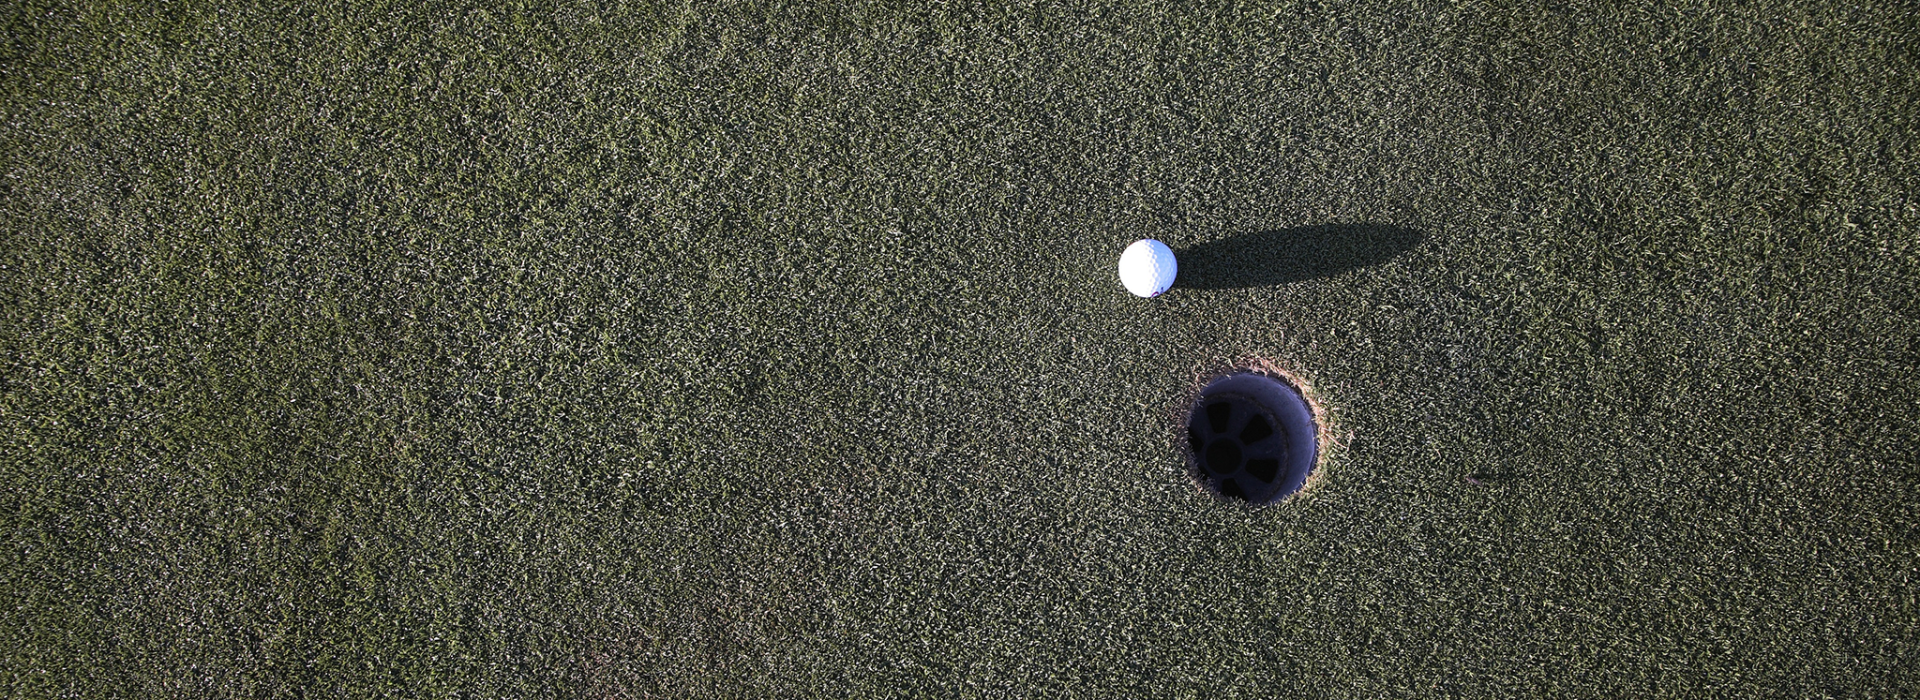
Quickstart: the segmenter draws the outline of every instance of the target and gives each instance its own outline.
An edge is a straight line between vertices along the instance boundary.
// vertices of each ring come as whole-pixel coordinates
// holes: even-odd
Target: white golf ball
[[[1157,240],[1146,239],[1134,242],[1125,249],[1119,261],[1119,274],[1123,283],[1130,292],[1141,297],[1155,297],[1167,291],[1174,282],[1177,272],[1177,262],[1173,251],[1165,244]]]

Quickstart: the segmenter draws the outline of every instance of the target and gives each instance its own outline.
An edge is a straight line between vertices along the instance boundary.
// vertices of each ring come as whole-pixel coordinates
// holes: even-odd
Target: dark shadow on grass
[[[1419,244],[1425,236],[1416,230],[1374,224],[1329,224],[1260,231],[1191,246],[1176,252],[1179,268],[1175,286],[1193,289],[1224,289],[1268,286],[1328,277],[1348,270],[1379,264]]]
[[[1478,471],[1468,474],[1464,481],[1474,486],[1500,486],[1509,485],[1522,479],[1521,475],[1515,472],[1506,470],[1496,470],[1494,471]]]

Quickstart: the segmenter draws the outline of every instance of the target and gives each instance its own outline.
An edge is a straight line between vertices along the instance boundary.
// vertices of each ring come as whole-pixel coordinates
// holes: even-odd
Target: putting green
[[[0,362],[0,683],[21,697],[148,695],[796,696],[1907,696],[1916,690],[1920,299],[1915,16],[1904,3],[1770,3],[1589,11],[1501,0],[1487,3],[894,7],[866,4],[277,7],[15,4],[0,49]],[[1183,471],[1184,418],[1205,377],[1263,362],[1308,384],[1335,439],[1305,493],[1267,508],[1210,497]],[[1180,284],[1154,300],[1127,294],[1115,272],[1124,245],[1149,236],[1180,250]]]

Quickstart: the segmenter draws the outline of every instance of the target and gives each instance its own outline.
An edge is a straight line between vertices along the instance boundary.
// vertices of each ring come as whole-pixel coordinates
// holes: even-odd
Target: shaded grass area
[[[1333,276],[1358,268],[1382,264],[1396,255],[1418,245],[1424,237],[1416,230],[1361,224],[1332,224],[1260,231],[1208,241],[1176,252],[1176,257],[1186,269],[1177,281],[1182,288],[1207,290],[1274,286]]]
[[[1552,695],[1904,696],[1916,686],[1917,403],[1916,19],[1899,3],[1681,7],[1572,14],[1546,5],[1490,4],[898,8],[870,5],[258,8],[14,5],[3,18],[0,438],[0,677],[15,694],[759,696],[949,694],[1249,696]],[[1312,383],[1344,441],[1307,497],[1263,509],[1213,499],[1182,474],[1181,403],[1200,378],[1246,358],[1265,358]],[[1181,274],[1218,281],[1145,302],[1123,293],[1112,268],[1123,245],[1143,236],[1192,252]]]

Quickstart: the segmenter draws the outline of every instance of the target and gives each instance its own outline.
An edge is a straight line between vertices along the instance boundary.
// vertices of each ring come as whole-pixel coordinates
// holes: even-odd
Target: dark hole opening
[[[1231,403],[1224,401],[1220,401],[1207,406],[1206,410],[1210,427],[1214,433],[1224,433],[1230,425],[1233,407]]]
[[[1279,462],[1276,458],[1249,459],[1246,464],[1246,471],[1263,482],[1271,483],[1277,474]]]
[[[1267,419],[1263,416],[1256,414],[1250,418],[1247,424],[1242,430],[1239,435],[1241,442],[1250,445],[1261,441],[1271,436],[1274,432]]]
[[[1186,419],[1191,474],[1217,494],[1228,498],[1269,503],[1298,492],[1312,473],[1315,445],[1310,409],[1300,392],[1281,379],[1248,371],[1220,377],[1207,386]]]
[[[1239,446],[1230,439],[1218,439],[1209,446],[1206,452],[1206,460],[1209,468],[1217,474],[1227,474],[1239,469],[1242,453]]]

